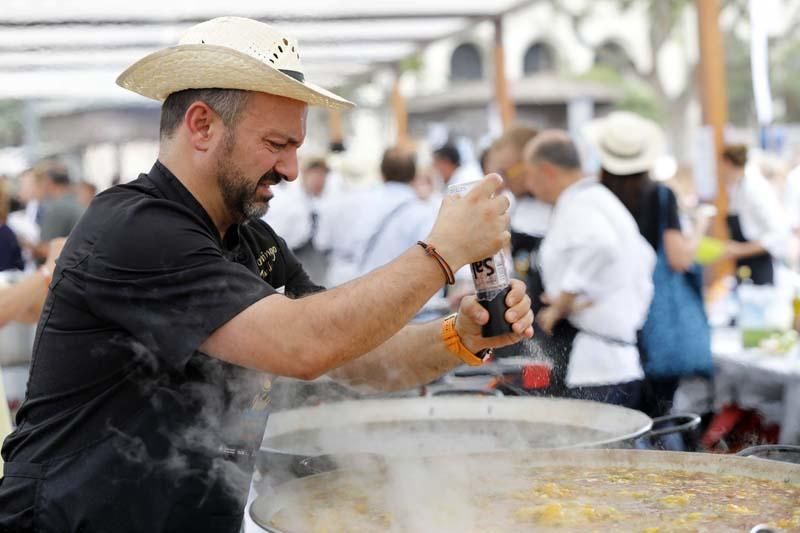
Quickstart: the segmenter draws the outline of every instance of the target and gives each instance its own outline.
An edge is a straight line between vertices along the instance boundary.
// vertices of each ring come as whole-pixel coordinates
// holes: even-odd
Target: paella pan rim
[[[505,421],[523,424],[563,424],[565,430],[569,426],[605,432],[609,437],[587,440],[577,439],[571,442],[566,434],[560,436],[560,444],[536,447],[550,448],[602,447],[634,439],[647,433],[652,428],[653,420],[642,412],[623,407],[584,400],[545,398],[502,397],[446,397],[442,398],[412,398],[344,401],[278,412],[271,415],[261,449],[265,453],[288,454],[337,454],[325,449],[304,453],[290,447],[274,444],[278,438],[299,431],[313,429],[324,431],[350,427],[361,424],[440,420],[481,421]],[[379,450],[358,450],[358,453],[374,453],[388,455],[397,455]],[[445,454],[431,453],[426,455],[436,456]]]

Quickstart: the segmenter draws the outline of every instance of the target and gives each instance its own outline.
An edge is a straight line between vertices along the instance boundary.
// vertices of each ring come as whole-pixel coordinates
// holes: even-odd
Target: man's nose
[[[296,151],[295,149],[291,149],[282,154],[279,159],[274,168],[275,171],[283,175],[287,181],[294,181],[298,176],[298,163]]]

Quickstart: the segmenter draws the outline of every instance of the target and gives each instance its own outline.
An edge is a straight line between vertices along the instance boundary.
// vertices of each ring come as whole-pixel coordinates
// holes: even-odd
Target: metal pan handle
[[[800,446],[792,445],[759,445],[746,448],[735,455],[746,457],[751,457],[796,463],[800,464]]]
[[[450,373],[454,377],[487,377],[502,376],[502,369],[495,364],[491,364],[475,367],[466,366],[457,368]]]
[[[661,417],[657,417],[652,420],[653,424],[653,428],[643,436],[649,438],[658,437],[675,433],[682,433],[690,431],[698,427],[701,422],[701,417],[693,413],[678,413]],[[667,426],[661,428],[658,426]]]
[[[750,529],[749,533],[779,533],[779,530],[774,529],[766,524],[759,524]]]
[[[461,396],[465,395],[476,396],[481,396],[500,397],[504,396],[501,391],[494,389],[489,390],[477,389],[444,389],[432,393],[431,396],[437,397],[442,396]]]
[[[305,477],[335,470],[339,467],[336,461],[331,455],[319,455],[321,456],[299,457],[292,463],[291,468],[292,473],[298,477]]]
[[[352,453],[337,455],[331,454],[303,457],[298,457],[291,467],[292,473],[298,477],[305,477],[332,471],[345,467],[355,462],[362,464],[366,462],[379,466],[385,465],[385,458],[380,455],[372,453]]]

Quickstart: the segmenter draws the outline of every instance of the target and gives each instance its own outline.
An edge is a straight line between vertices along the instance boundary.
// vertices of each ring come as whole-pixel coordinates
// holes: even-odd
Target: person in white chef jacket
[[[324,208],[325,203],[335,194],[329,178],[330,171],[323,159],[312,159],[306,164],[299,182],[283,182],[263,220],[270,224],[276,232],[283,237],[287,244],[301,262],[312,280],[318,283],[324,282],[328,265],[327,255],[316,242],[319,226],[320,213]]]
[[[796,166],[789,173],[786,178],[782,197],[784,209],[791,229],[796,235],[800,235],[800,166]]]
[[[729,145],[724,148],[721,160],[720,173],[728,187],[729,203],[727,223],[731,239],[726,245],[727,258],[735,260],[737,267],[748,266],[751,280],[755,285],[773,285],[775,281],[774,260],[783,258],[787,252],[790,234],[790,225],[784,213],[775,191],[766,179],[754,168],[748,166],[748,151],[745,145]]]
[[[540,133],[525,148],[526,183],[536,197],[554,206],[548,231],[541,246],[540,261],[547,306],[538,314],[538,323],[547,334],[552,334],[559,327],[567,345],[565,392],[568,396],[637,408],[640,399],[643,371],[637,346],[637,333],[645,321],[653,293],[652,276],[656,255],[639,231],[635,221],[622,203],[606,188],[594,179],[583,177],[578,151],[566,131],[551,130]]]

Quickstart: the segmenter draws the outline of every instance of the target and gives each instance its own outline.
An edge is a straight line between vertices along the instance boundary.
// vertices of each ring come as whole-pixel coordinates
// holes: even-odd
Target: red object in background
[[[536,365],[526,365],[522,370],[522,386],[526,389],[539,389],[547,387],[550,385],[550,367],[543,364]]]
[[[765,424],[761,415],[756,411],[743,409],[733,403],[724,406],[712,419],[701,441],[702,446],[708,450],[734,453],[751,446],[765,444],[777,444],[780,428],[777,424]]]

